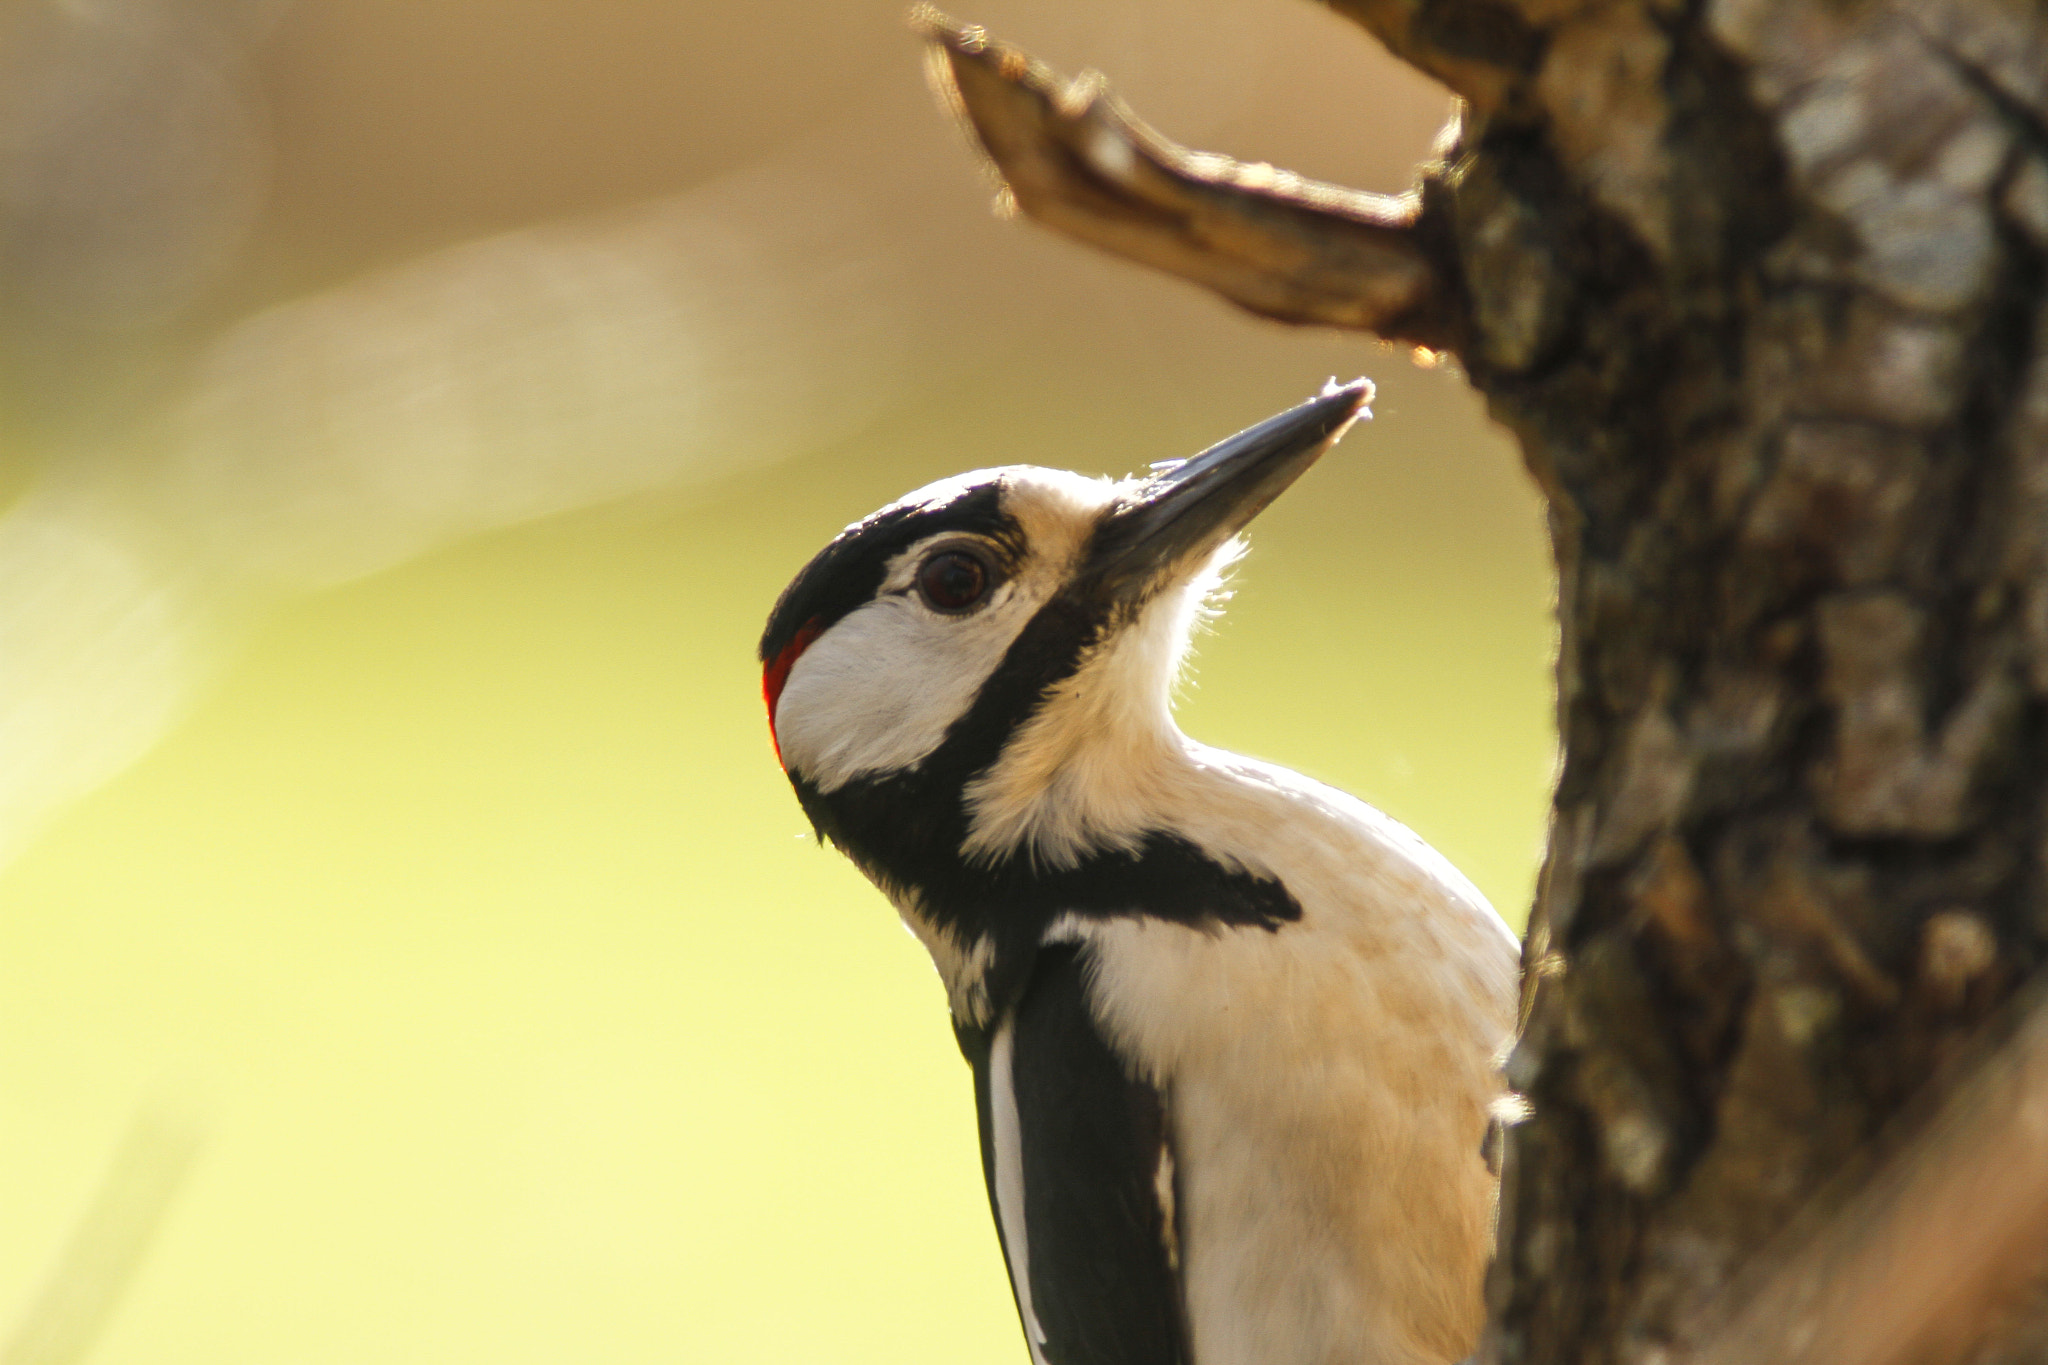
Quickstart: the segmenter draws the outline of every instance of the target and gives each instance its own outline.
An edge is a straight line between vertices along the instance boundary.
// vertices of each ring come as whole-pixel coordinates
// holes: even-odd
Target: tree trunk
[[[1487,1358],[1517,1364],[1676,1360],[1704,1346],[1768,1242],[1876,1167],[1900,1116],[1984,1034],[2011,1029],[2007,1005],[2048,942],[2048,8],[2028,0],[1332,0],[1400,55],[1451,86],[1469,106],[1462,134],[1405,199],[1352,195],[1181,152],[1092,87],[1069,86],[971,31],[928,17],[963,108],[1024,212],[1116,252],[1187,275],[1268,316],[1355,326],[1456,353],[1547,493],[1559,580],[1561,775],[1527,956],[1530,1001],[1509,1077],[1533,1108],[1510,1138]],[[1890,1343],[1899,1359],[1957,1359],[1992,1330],[1975,1310],[1940,1346]]]

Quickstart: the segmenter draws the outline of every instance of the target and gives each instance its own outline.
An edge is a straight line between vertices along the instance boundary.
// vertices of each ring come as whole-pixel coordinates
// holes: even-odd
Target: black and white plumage
[[[1518,945],[1473,887],[1420,839],[1364,803],[1287,770],[1198,745],[1173,725],[1169,697],[1193,626],[1237,551],[1237,532],[1337,439],[1371,396],[1364,380],[1324,394],[1152,477],[1116,482],[1020,466],[936,482],[848,528],[799,574],[775,607],[760,648],[776,749],[811,821],[882,889],[935,959],[974,1078],[986,1183],[1034,1365],[1420,1365],[1461,1359],[1475,1344],[1495,1188],[1481,1151],[1514,1013]]]

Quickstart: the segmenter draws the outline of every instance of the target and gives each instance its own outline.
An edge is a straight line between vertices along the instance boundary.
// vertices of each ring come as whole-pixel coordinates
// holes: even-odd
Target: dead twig
[[[1208,287],[1251,312],[1283,321],[1358,329],[1433,349],[1456,349],[1452,294],[1417,232],[1419,195],[1381,196],[1316,182],[1277,168],[1181,148],[1137,120],[1092,73],[1070,82],[1020,52],[925,6],[911,20],[929,42],[933,85],[987,155],[1004,187],[1002,204],[1084,242]]]

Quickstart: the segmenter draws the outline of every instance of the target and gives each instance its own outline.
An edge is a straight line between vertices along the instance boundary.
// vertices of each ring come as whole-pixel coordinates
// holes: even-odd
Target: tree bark
[[[1468,103],[1465,125],[1405,200],[1361,206],[1173,147],[1092,86],[1068,86],[976,33],[927,16],[957,100],[1024,212],[1124,255],[1188,276],[1266,315],[1359,327],[1455,351],[1547,495],[1559,582],[1558,720],[1564,757],[1528,949],[1526,1028],[1509,1070],[1533,1113],[1510,1137],[1486,1358],[1515,1364],[1814,1358],[1812,1297],[1769,1307],[1793,1264],[1842,1266],[1845,1245],[1939,1260],[1945,1249],[1902,1213],[1911,1176],[2041,1150],[1949,1139],[1911,1167],[1885,1161],[1938,1104],[1964,1059],[2029,1031],[2012,1002],[2048,943],[2048,6],[2006,0],[1330,0]],[[1961,1360],[2007,1332],[1979,1274],[1971,1307],[1938,1338],[1898,1325],[1856,1359]],[[2038,1102],[2020,1068],[1972,1101],[1992,1127]],[[1959,1186],[1920,1210],[2045,1196],[2017,1179]],[[1994,1255],[2004,1295],[2041,1254],[2024,1218]]]

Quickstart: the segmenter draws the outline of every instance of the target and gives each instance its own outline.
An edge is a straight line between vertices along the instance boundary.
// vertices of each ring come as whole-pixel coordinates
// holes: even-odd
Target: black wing
[[[983,1046],[966,1047],[975,1070],[985,1175],[1027,1336],[1035,1336],[1033,1357],[1047,1365],[1185,1365],[1190,1360],[1174,1214],[1173,1169],[1161,1098],[1151,1086],[1130,1076],[1102,1036],[1086,1004],[1086,948],[1058,944],[1041,951],[1022,999]]]

